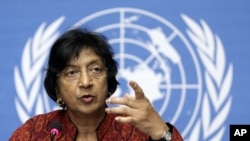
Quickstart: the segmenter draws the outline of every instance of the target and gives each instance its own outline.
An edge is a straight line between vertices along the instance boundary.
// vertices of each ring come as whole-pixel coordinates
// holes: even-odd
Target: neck
[[[81,114],[73,113],[69,111],[68,112],[70,120],[72,121],[77,128],[78,130],[78,134],[91,134],[96,133],[96,131],[99,126],[99,125],[102,121],[105,116],[105,111],[103,108],[102,110],[98,110],[98,111],[92,114]]]

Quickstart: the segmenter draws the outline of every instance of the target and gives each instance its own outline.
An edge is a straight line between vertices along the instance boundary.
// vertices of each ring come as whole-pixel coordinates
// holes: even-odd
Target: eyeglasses
[[[82,71],[81,72],[78,68],[74,67],[69,67],[67,68],[58,75],[67,81],[72,82],[77,80],[81,77]],[[107,68],[103,67],[104,66],[95,65],[90,67],[87,70],[88,75],[93,78],[98,79],[106,76],[107,75],[106,72]]]

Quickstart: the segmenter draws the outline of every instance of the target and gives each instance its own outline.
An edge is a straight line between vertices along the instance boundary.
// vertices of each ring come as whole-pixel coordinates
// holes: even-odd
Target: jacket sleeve
[[[172,133],[172,140],[170,141],[183,141],[183,139],[181,135],[177,129],[172,125],[169,123],[166,124],[171,128],[172,128],[173,129],[169,131]],[[171,126],[172,126],[173,127],[171,127]]]

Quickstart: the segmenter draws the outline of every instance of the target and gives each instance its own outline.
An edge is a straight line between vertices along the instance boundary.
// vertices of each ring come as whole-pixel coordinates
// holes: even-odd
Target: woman
[[[28,120],[12,134],[10,140],[39,140],[94,141],[98,140],[107,141],[121,141],[125,140],[136,141],[159,140],[164,140],[181,141],[182,138],[178,131],[170,124],[163,121],[159,115],[153,108],[150,102],[145,96],[139,85],[133,81],[128,82],[135,92],[135,97],[127,94],[123,97],[110,97],[116,90],[118,83],[116,79],[117,69],[117,64],[113,57],[113,52],[105,37],[98,33],[77,29],[73,29],[63,34],[54,44],[51,49],[48,62],[48,68],[44,82],[45,88],[50,98],[63,108],[60,110],[53,111],[49,113],[38,115]],[[106,104],[113,104],[126,105],[117,107],[109,108]]]

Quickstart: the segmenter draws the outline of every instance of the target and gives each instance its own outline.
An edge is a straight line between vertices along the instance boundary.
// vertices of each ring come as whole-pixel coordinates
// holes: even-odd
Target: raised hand
[[[106,108],[106,112],[109,113],[119,114],[120,115],[115,118],[116,121],[124,123],[128,123],[133,125],[146,134],[147,134],[153,139],[160,139],[162,136],[164,131],[168,131],[169,129],[163,120],[160,116],[155,110],[148,99],[144,94],[142,89],[141,88],[136,82],[130,80],[129,84],[133,89],[135,93],[135,97],[129,94],[125,94],[125,96],[123,97],[112,97],[106,100],[107,105],[108,104],[116,104],[121,105],[121,106],[110,108]]]

